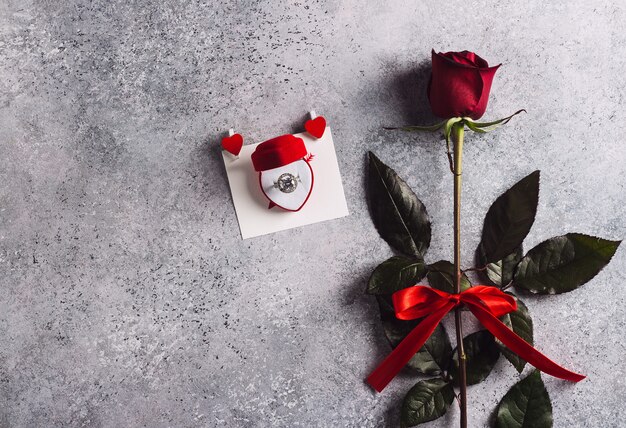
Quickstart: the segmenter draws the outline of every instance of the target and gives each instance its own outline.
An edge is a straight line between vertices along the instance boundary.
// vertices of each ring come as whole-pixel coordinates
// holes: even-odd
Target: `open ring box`
[[[310,156],[302,138],[287,134],[266,141],[258,145],[250,157],[255,170],[259,172],[259,184],[263,193],[269,201],[271,206],[276,206],[285,210],[295,212],[303,208],[312,192],[314,183],[314,172],[309,162]]]
[[[243,240],[244,239],[341,217],[348,215],[347,207],[330,127],[327,127],[322,137],[317,139],[306,133],[279,136],[257,144],[248,144],[243,146],[238,158],[234,158],[227,152],[223,151],[223,158]]]

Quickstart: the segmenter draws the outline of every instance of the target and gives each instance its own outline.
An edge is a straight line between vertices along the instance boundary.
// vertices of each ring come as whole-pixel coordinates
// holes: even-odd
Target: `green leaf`
[[[447,333],[441,322],[435,329],[431,335],[420,349],[409,362],[408,366],[423,374],[438,375],[446,371],[452,356],[452,347]]]
[[[467,384],[472,385],[482,382],[490,373],[500,356],[500,352],[493,335],[485,329],[466,336],[463,340],[464,348],[466,356],[466,364]],[[453,377],[454,381],[458,384],[458,372],[459,368],[458,357],[458,353],[454,349],[453,354],[452,369],[450,373]]]
[[[452,356],[452,348],[446,331],[442,324],[439,324],[425,343],[406,365],[408,367],[420,373],[431,375],[438,375],[447,370],[449,362]],[[396,347],[421,321],[421,319],[408,321],[396,319],[390,296],[385,296],[377,295],[383,327],[386,336],[392,347]]]
[[[430,379],[419,382],[412,388],[408,392],[403,401],[401,412],[401,424],[406,427],[413,426],[437,419],[445,414],[448,408],[453,401],[455,396],[452,385],[441,379]]]
[[[424,278],[427,272],[427,266],[423,261],[400,256],[396,256],[387,260],[378,266],[373,272],[369,280],[367,290],[367,294],[392,294],[397,291],[417,284],[420,280]]]
[[[608,264],[621,242],[602,239],[597,237],[574,233],[552,238],[541,243],[529,251],[517,266],[514,276],[514,286],[534,293],[545,294],[558,294],[571,291],[584,284],[594,277],[602,268]]]
[[[434,132],[442,128],[447,121],[443,121],[434,125],[424,126],[415,126],[393,127],[384,127],[385,130],[400,130],[408,132]]]
[[[524,340],[531,345],[533,345],[533,323],[527,307],[520,299],[516,297],[518,308],[516,311],[507,314],[500,318],[502,322]],[[505,357],[516,369],[520,373],[522,372],[527,362],[510,350],[501,342],[497,338],[496,341],[502,353]]]
[[[478,249],[478,257],[481,265],[496,262],[506,257],[519,247],[530,230],[535,218],[538,203],[539,183],[540,172],[536,171],[521,180],[497,198],[488,211],[484,221],[482,236]]]
[[[515,268],[523,256],[523,249],[520,245],[515,251],[499,261],[487,264],[486,266],[485,273],[491,283],[501,288],[507,285],[512,281]]]
[[[521,109],[509,116],[495,121],[489,122],[475,122],[470,118],[464,117],[463,119],[465,123],[471,130],[475,132],[484,133],[489,132],[494,130],[500,126],[505,124],[509,122],[511,118],[522,112],[527,112],[523,109]]]
[[[406,183],[390,168],[378,159],[373,153],[369,151],[369,186],[368,190],[372,219],[380,235],[394,248],[406,254],[423,258],[429,246],[431,238],[431,223],[425,207]]]
[[[442,260],[428,266],[428,271],[427,278],[431,287],[447,292],[452,294],[456,292],[454,283],[455,275],[455,269],[453,264],[448,261]],[[464,291],[470,288],[471,284],[468,278],[465,274],[462,274],[461,283],[461,291]]]
[[[513,386],[505,395],[499,404],[496,411],[496,422],[495,424],[497,428],[551,428],[553,423],[552,406],[548,393],[542,380],[539,371],[534,370],[530,375]]]

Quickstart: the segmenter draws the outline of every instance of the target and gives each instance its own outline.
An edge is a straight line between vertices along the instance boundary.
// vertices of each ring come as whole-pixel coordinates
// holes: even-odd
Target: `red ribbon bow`
[[[397,319],[410,320],[425,317],[367,378],[367,382],[380,393],[423,345],[446,314],[458,305],[465,304],[483,326],[488,330],[508,348],[536,368],[555,377],[576,382],[580,381],[586,377],[570,371],[555,363],[530,345],[497,318],[518,309],[517,303],[513,296],[507,294],[495,287],[481,285],[472,287],[459,294],[450,294],[427,286],[414,286],[395,292],[392,297]]]

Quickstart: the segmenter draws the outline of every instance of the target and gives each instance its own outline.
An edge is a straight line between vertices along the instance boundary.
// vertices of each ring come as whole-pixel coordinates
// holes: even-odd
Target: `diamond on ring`
[[[296,190],[298,184],[301,180],[299,176],[295,176],[290,173],[282,173],[278,178],[273,187],[279,190],[284,193],[291,193]]]

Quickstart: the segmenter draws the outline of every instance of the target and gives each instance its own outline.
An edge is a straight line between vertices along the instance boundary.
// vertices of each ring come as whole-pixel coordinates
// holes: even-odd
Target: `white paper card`
[[[237,160],[227,152],[222,152],[228,179],[242,237],[244,239],[342,217],[349,215],[342,184],[330,127],[327,127],[322,139],[314,139],[306,133],[293,134],[303,139],[309,153],[315,156],[310,162],[314,175],[314,187],[308,200],[299,212],[290,212],[277,207],[268,210],[269,201],[263,194],[259,186],[259,174],[253,168],[251,156],[258,144],[244,145]]]

